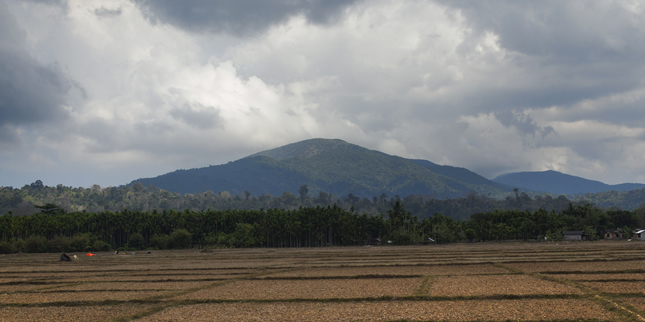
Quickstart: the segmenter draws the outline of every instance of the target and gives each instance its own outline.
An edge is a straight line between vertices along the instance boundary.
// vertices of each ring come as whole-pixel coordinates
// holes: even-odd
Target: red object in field
[[[86,256],[96,256],[96,254],[88,253],[86,253]]]

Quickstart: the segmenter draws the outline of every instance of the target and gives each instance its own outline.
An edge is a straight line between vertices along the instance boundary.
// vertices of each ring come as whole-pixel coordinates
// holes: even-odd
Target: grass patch
[[[432,282],[433,281],[432,276],[427,276],[423,278],[422,282],[418,288],[415,291],[413,296],[418,297],[428,296],[428,292]]]

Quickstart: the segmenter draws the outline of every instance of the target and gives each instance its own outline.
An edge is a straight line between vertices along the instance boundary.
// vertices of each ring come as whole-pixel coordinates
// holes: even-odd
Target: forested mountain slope
[[[76,187],[66,187],[60,184],[55,187],[45,186],[40,180],[22,188],[0,187],[0,215],[11,213],[16,216],[30,215],[41,211],[37,206],[53,204],[68,212],[86,211],[90,213],[97,213],[105,211],[121,211],[186,210],[194,211],[243,209],[248,210],[273,209],[297,209],[301,207],[330,206],[336,205],[346,210],[354,209],[355,213],[373,215],[386,214],[394,202],[401,200],[412,214],[420,218],[427,218],[439,213],[454,219],[467,220],[472,214],[504,210],[536,211],[540,209],[559,211],[569,208],[569,204],[580,205],[591,204],[606,209],[621,209],[626,210],[645,209],[645,188],[626,192],[608,192],[579,196],[572,200],[564,196],[530,195],[521,191],[516,195],[498,199],[472,193],[460,198],[442,199],[426,195],[412,195],[401,198],[384,194],[378,197],[362,199],[351,194],[344,196],[338,196],[321,191],[317,194],[305,194],[300,197],[288,192],[272,197],[268,195],[232,195],[227,192],[215,193],[208,191],[202,193],[186,194],[173,193],[151,186],[145,187],[140,183],[127,186],[102,188],[97,185],[88,188]]]
[[[464,196],[470,192],[499,195],[512,189],[492,182],[465,169],[450,167],[445,168],[424,160],[410,160],[367,149],[340,140],[320,139],[311,139],[254,154],[244,158],[227,164],[196,169],[180,170],[153,178],[145,178],[132,181],[154,186],[174,192],[187,193],[227,191],[235,195],[247,191],[254,195],[270,194],[277,195],[287,192],[298,194],[301,186],[307,185],[309,192],[314,194],[323,191],[341,196],[351,193],[356,196],[370,198],[383,194],[404,196],[411,195],[431,195],[442,198]]]

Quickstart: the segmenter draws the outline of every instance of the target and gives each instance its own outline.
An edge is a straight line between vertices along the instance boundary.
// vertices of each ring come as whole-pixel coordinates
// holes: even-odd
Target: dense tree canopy
[[[49,187],[37,181],[20,189],[8,187],[0,188],[0,252],[24,251],[28,252],[104,250],[123,248],[141,249],[145,247],[156,248],[217,247],[311,247],[384,243],[399,244],[491,240],[561,238],[561,230],[584,230],[589,237],[599,236],[602,229],[619,229],[628,234],[632,228],[645,227],[645,208],[641,207],[633,211],[600,208],[584,202],[575,203],[562,196],[531,196],[519,191],[502,201],[475,194],[456,199],[439,199],[429,196],[388,197],[385,193],[365,200],[350,194],[341,198],[322,191],[315,197],[308,196],[307,185],[301,186],[299,197],[288,192],[276,197],[270,195],[252,196],[249,192],[236,197],[225,191],[182,195],[140,184],[130,186],[102,188],[96,184],[88,189],[61,186]]]
[[[116,212],[125,210],[136,211],[159,211],[175,209],[196,211],[237,209],[252,210],[275,208],[294,210],[300,207],[331,206],[335,205],[347,210],[353,209],[357,212],[372,215],[384,214],[389,210],[392,203],[399,200],[405,203],[407,210],[420,219],[432,217],[437,212],[454,219],[465,220],[475,213],[499,210],[525,210],[534,211],[541,209],[560,211],[568,207],[570,203],[585,204],[586,200],[575,202],[563,196],[536,195],[532,196],[522,192],[501,200],[474,193],[461,198],[444,199],[429,195],[416,195],[388,197],[386,193],[368,198],[361,198],[351,193],[341,197],[322,191],[312,196],[306,184],[300,186],[299,197],[289,192],[276,196],[268,194],[256,196],[245,190],[236,196],[226,191],[217,192],[207,191],[201,193],[181,195],[151,186],[145,187],[139,182],[129,186],[102,188],[96,184],[89,188],[74,188],[61,185],[54,187],[45,186],[38,181],[18,189],[10,187],[0,187],[0,214],[5,214],[10,211],[15,215],[31,215],[42,210],[76,212],[82,211],[93,212],[111,211]],[[638,195],[634,192],[632,197],[637,199]],[[645,200],[645,195],[639,199]]]
[[[560,212],[541,210],[536,211],[500,210],[473,214],[469,220],[460,221],[438,213],[421,220],[406,210],[403,202],[398,200],[393,202],[386,216],[361,214],[335,206],[314,206],[288,210],[277,208],[254,210],[193,211],[189,210],[135,211],[130,210],[93,212],[82,211],[78,212],[50,211],[52,207],[41,207],[42,212],[25,216],[6,215],[0,216],[1,252],[8,252],[21,250],[26,252],[106,250],[117,248],[140,249],[144,247],[158,248],[219,247],[311,247],[372,244],[378,241],[397,244],[426,243],[430,240],[437,243],[447,243],[459,241],[525,240],[561,237],[561,230],[578,230],[587,232],[589,236],[598,236],[602,229],[619,228],[628,233],[645,222],[645,211],[606,211],[587,205],[572,205]]]

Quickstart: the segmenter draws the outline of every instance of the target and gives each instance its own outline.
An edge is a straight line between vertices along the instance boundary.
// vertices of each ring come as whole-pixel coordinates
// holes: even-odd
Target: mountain
[[[439,165],[426,160],[418,160],[410,159],[415,163],[424,167],[431,171],[441,175],[455,179],[461,182],[476,185],[492,185],[504,191],[510,191],[513,187],[500,183],[494,182],[486,178],[467,169],[463,168],[444,165]]]
[[[323,139],[310,139],[254,154],[236,161],[221,165],[189,170],[179,170],[153,178],[146,178],[135,180],[129,183],[140,182],[146,186],[151,185],[170,191],[184,193],[192,193],[210,190],[214,192],[228,191],[236,196],[246,190],[256,196],[268,193],[279,195],[286,191],[296,194],[304,183],[308,186],[309,194],[313,196],[321,190],[339,196],[350,194],[361,197],[370,198],[384,193],[390,196],[399,195],[404,196],[415,194],[434,195],[438,197],[455,197],[464,196],[470,192],[498,194],[512,189],[493,182],[463,168],[441,166],[425,160],[411,160],[364,148],[341,140]]]
[[[545,192],[557,194],[575,194],[598,193],[608,191],[629,191],[637,189],[645,188],[645,184],[629,183],[614,185],[609,185],[598,181],[590,180],[575,176],[565,174],[551,170],[539,172],[520,172],[504,174],[492,179],[492,181],[510,186],[538,192]]]

